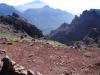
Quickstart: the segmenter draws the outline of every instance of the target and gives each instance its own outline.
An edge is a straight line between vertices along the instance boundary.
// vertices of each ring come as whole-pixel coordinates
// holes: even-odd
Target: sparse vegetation
[[[27,43],[31,43],[32,42],[32,38],[22,38],[24,39],[20,39],[19,42]]]
[[[63,44],[56,41],[51,40],[47,40],[47,44],[48,43],[54,46],[55,47],[65,47],[67,46]]]
[[[89,51],[84,51],[83,54],[85,57],[89,57],[93,56],[93,53]]]

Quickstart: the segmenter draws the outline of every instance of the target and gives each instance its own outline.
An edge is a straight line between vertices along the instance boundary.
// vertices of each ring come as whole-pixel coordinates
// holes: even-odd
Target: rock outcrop
[[[2,58],[2,60],[1,60],[3,64],[4,65],[0,64],[1,66],[0,65],[1,70],[0,71],[0,75],[43,75],[39,72],[33,72],[32,70],[28,70],[26,69],[22,66],[13,61],[7,56],[7,57]]]
[[[37,28],[36,26],[31,24],[26,21],[28,20],[26,20],[15,13],[11,14],[13,15],[1,16],[0,17],[0,32],[2,33],[3,30],[4,32],[4,33],[9,32],[8,34],[13,33],[20,33],[20,32],[24,34],[26,33],[28,35],[34,38],[35,37],[39,38],[43,36],[42,31]],[[6,31],[4,31],[5,29]]]

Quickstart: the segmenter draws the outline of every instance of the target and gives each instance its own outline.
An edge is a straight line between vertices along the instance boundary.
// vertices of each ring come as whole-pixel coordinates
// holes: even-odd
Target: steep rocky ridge
[[[81,17],[76,16],[75,18],[69,26],[71,26],[69,28],[65,30],[65,29],[61,31],[57,32],[55,33],[57,34],[53,33],[52,34],[53,36],[50,35],[49,39],[57,40],[57,41],[67,44],[72,43],[76,41],[83,41],[84,38],[86,42],[87,39],[85,38],[90,38],[94,40],[93,42],[96,43],[95,40],[96,39],[98,38],[99,41],[100,39],[99,40],[100,35],[100,10],[98,9],[90,9],[92,10],[87,11],[89,10],[84,11],[80,16]],[[100,42],[96,44],[98,44],[99,46]],[[68,26],[67,24],[66,27]],[[61,34],[63,35],[60,35]],[[60,39],[57,39],[58,38]]]

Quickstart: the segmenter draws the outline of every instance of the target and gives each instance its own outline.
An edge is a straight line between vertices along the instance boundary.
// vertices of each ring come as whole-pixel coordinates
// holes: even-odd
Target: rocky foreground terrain
[[[38,40],[40,41],[35,40],[37,41],[29,42],[23,42],[25,43],[19,42],[15,42],[11,44],[12,43],[7,43],[7,41],[0,41],[0,57],[1,61],[0,66],[0,75],[100,75],[100,49],[97,48],[93,49],[94,48],[81,49],[69,48],[65,46],[66,47],[55,47],[52,45],[46,42],[42,41]],[[9,57],[9,58],[7,57],[8,55]],[[32,71],[29,70],[31,69]],[[23,66],[25,67],[22,67]]]

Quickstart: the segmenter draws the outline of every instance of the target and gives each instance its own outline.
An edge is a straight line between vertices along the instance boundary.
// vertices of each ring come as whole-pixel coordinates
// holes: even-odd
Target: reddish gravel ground
[[[13,60],[19,64],[24,66],[29,69],[33,69],[32,70],[41,72],[44,75],[100,75],[100,49],[89,49],[85,50],[66,48],[62,48],[52,47],[51,45],[47,44],[45,44],[37,42],[32,45],[33,44],[27,43],[18,43],[18,42],[11,45],[7,44],[0,44],[0,49],[2,49],[6,50],[8,56],[13,59]],[[84,52],[91,53],[87,55],[86,54],[85,56]]]

